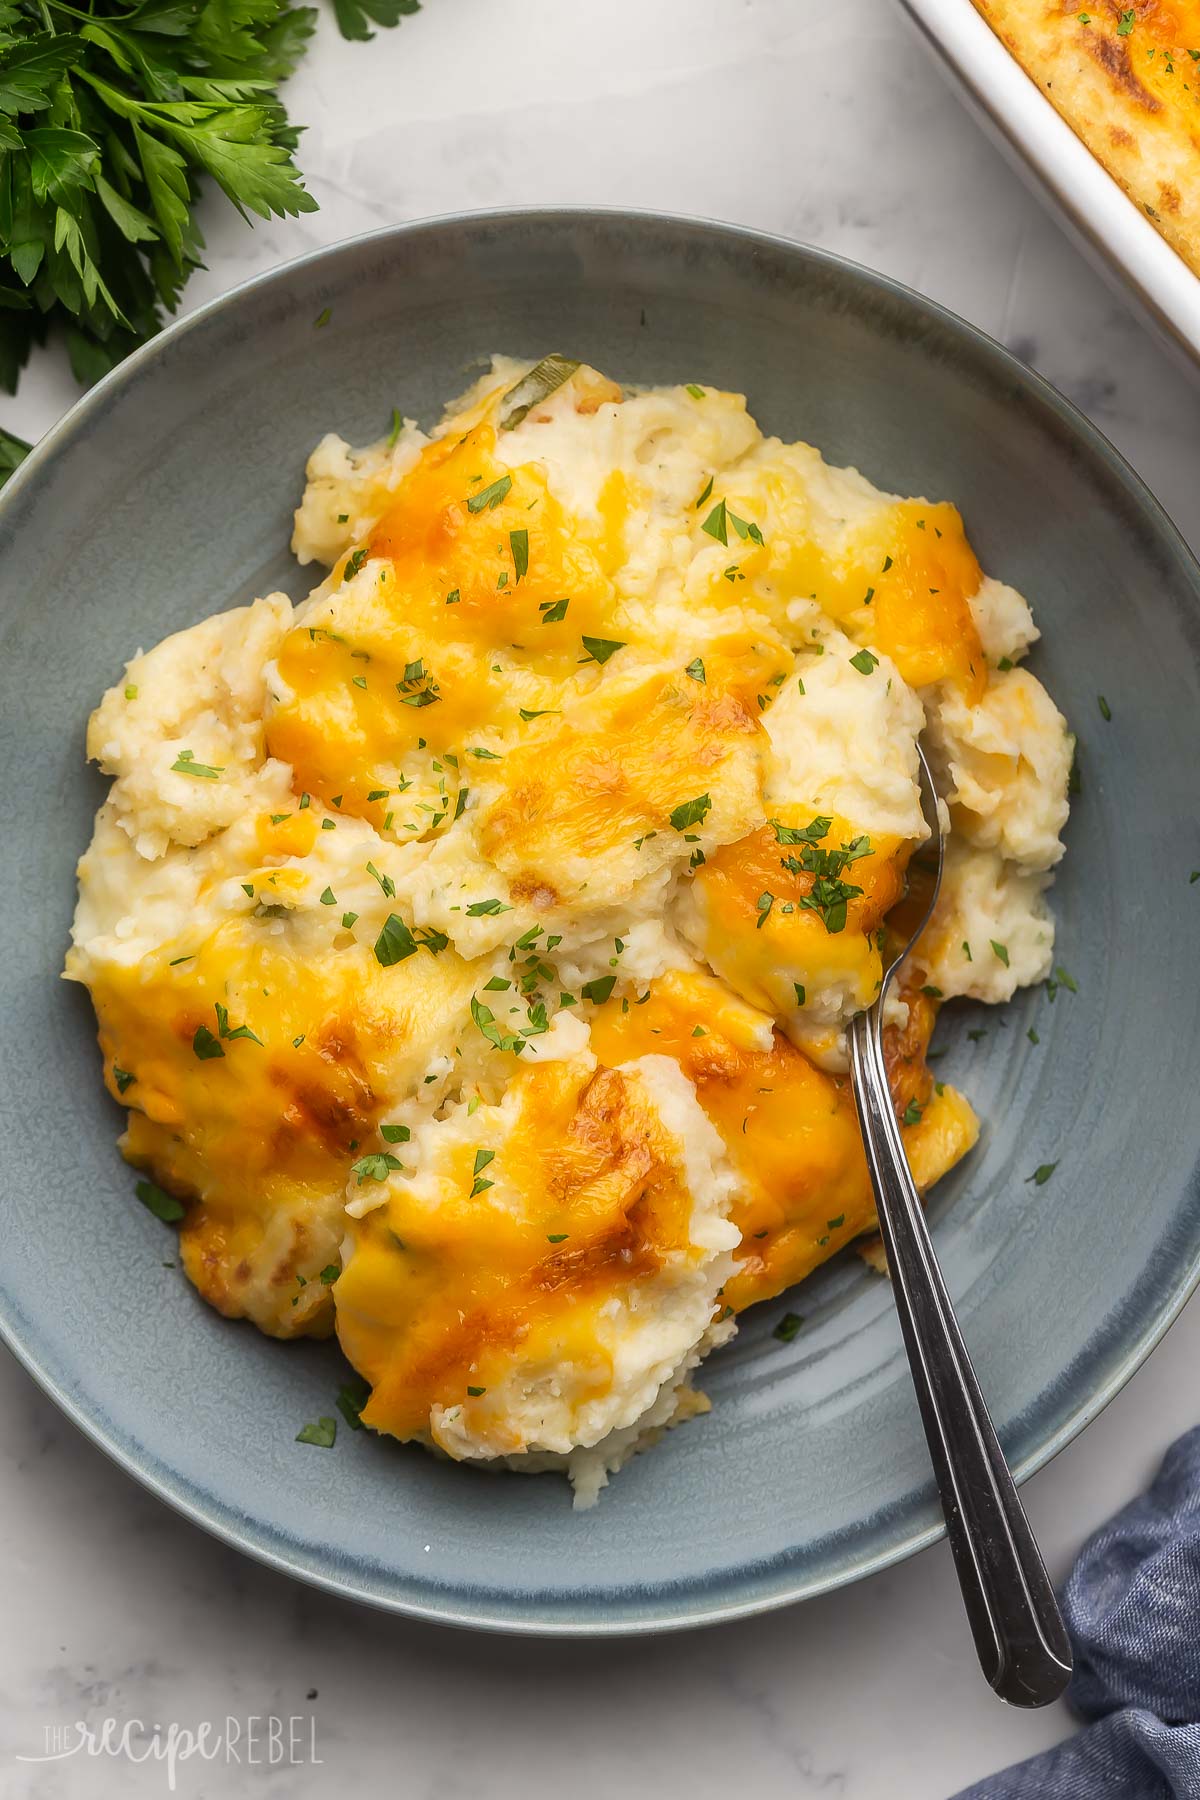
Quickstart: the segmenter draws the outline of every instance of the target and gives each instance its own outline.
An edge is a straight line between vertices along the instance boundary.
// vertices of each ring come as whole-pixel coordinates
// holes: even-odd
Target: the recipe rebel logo
[[[280,1768],[324,1763],[317,1751],[316,1719],[311,1715],[283,1715],[265,1714],[183,1724],[177,1721],[149,1724],[135,1717],[121,1722],[111,1716],[94,1725],[83,1721],[43,1726],[44,1746],[40,1753],[17,1753],[16,1760],[27,1763],[63,1762],[75,1758],[104,1758],[136,1764],[160,1763],[168,1791],[176,1792],[179,1766],[189,1761]]]

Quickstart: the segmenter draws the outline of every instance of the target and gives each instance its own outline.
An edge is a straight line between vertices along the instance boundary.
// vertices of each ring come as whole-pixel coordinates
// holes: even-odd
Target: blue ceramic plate
[[[987,1121],[979,1149],[937,1190],[932,1217],[948,1280],[1010,1460],[1026,1476],[1069,1440],[1125,1382],[1181,1306],[1200,1274],[1197,923],[1195,802],[1200,570],[1139,480],[1075,410],[998,346],[922,298],[832,256],[724,226],[613,212],[532,212],[459,218],[387,231],[301,260],[188,317],[106,379],[46,438],[0,498],[5,570],[0,691],[3,960],[0,966],[0,1154],[6,1206],[0,1321],[9,1344],[70,1416],[129,1471],[200,1524],[280,1569],[381,1606],[448,1622],[547,1633],[644,1632],[733,1617],[832,1588],[929,1544],[941,1528],[889,1290],[850,1254],[821,1270],[796,1303],[807,1324],[791,1345],[771,1337],[784,1303],[764,1306],[704,1374],[715,1409],[624,1470],[591,1514],[573,1516],[561,1481],[486,1475],[348,1431],[328,1453],[294,1443],[299,1423],[328,1410],[343,1365],[331,1345],[278,1345],[215,1316],[171,1269],[172,1235],[140,1206],[114,1146],[121,1116],[104,1094],[87,995],[57,979],[74,899],[74,867],[104,785],[83,763],[86,714],[134,648],[272,586],[305,590],[285,548],[307,450],[330,427],[361,443],[384,431],[394,404],[428,422],[486,352],[569,351],[631,381],[702,381],[745,391],[764,428],[811,441],[889,489],[956,500],[985,566],[1030,596],[1045,635],[1033,663],[1080,734],[1082,782],[1055,897],[1061,957],[1076,986],[1024,994],[1002,1015],[952,1009],[940,1028],[944,1063]],[[1059,1167],[1045,1187],[1027,1180],[1045,1162]]]

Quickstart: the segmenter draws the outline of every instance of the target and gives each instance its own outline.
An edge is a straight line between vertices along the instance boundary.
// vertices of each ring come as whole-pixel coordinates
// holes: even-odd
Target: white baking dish
[[[1035,177],[1034,183],[1105,272],[1115,275],[1169,342],[1200,364],[1200,282],[1030,79],[969,0],[899,0],[902,6],[937,53],[973,112],[1022,173]]]

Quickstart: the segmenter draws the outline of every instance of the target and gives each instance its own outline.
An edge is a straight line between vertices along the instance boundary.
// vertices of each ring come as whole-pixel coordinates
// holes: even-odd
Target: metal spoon
[[[851,1021],[848,1038],[853,1087],[896,1304],[962,1594],[984,1675],[1000,1698],[1023,1708],[1047,1705],[1063,1693],[1072,1672],[1072,1652],[1050,1582],[1002,1452],[948,1296],[903,1147],[888,1084],[882,1044],[882,1007],[890,982],[930,917],[941,882],[943,845],[936,793],[927,763],[918,748],[922,810],[930,832],[929,841],[911,867],[910,892],[916,893],[923,873],[929,885],[928,900],[910,936],[887,967],[875,1003]]]

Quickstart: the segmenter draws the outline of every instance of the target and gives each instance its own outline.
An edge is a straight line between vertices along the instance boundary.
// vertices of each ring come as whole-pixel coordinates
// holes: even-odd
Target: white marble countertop
[[[181,1762],[174,1791],[191,1799],[364,1794],[423,1800],[515,1796],[549,1780],[585,1800],[607,1793],[843,1797],[847,1800],[936,1800],[984,1773],[1052,1743],[1072,1727],[1062,1708],[1031,1717],[1002,1710],[978,1679],[945,1545],[845,1593],[767,1617],[687,1636],[602,1646],[511,1641],[420,1627],[309,1592],[221,1547],[151,1498],[78,1435],[8,1357],[0,1357],[0,1530],[7,1548],[0,1648],[0,1791],[16,1800],[167,1794],[166,1767],[75,1757],[44,1763],[47,1728],[108,1717],[188,1724],[274,1714],[315,1720],[317,1765],[271,1767],[264,1739],[258,1763]],[[249,231],[222,202],[206,211],[209,267],[187,290],[190,305],[309,247],[386,223],[457,208],[526,203],[620,203],[713,215],[794,235],[871,264],[935,297],[1012,346],[1083,407],[1140,471],[1196,547],[1200,547],[1200,387],[1181,376],[1060,234],[964,113],[886,0],[505,0],[426,0],[426,10],[368,46],[342,44],[328,19],[289,95],[294,118],[309,125],[300,157],[321,212]],[[1200,1347],[1200,1306],[1194,1306],[1111,1408],[1025,1492],[1054,1575],[1063,1573],[1085,1535],[1144,1482],[1172,1436],[1196,1421],[1194,1372]],[[0,420],[34,436],[75,396],[63,369],[42,358]]]

